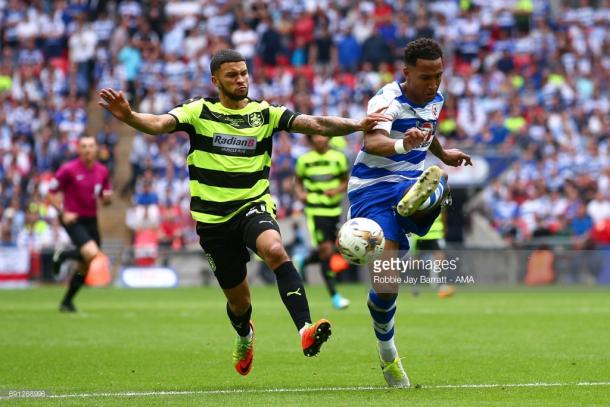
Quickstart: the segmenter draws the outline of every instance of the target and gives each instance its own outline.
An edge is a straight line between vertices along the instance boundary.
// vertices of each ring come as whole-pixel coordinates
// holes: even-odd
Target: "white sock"
[[[381,358],[386,362],[393,362],[398,356],[398,354],[394,342],[394,338],[389,339],[391,340],[385,341],[378,341],[379,349]]]
[[[253,334],[251,327],[250,328],[249,333],[245,336],[239,336],[241,341],[246,342],[247,342],[251,341]]]
[[[306,323],[299,331],[300,336],[302,337],[306,329],[312,325],[310,323]]]

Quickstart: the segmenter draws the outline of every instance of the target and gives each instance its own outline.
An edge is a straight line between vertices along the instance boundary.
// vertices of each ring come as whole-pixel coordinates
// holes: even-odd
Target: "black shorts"
[[[256,239],[262,232],[272,229],[280,232],[277,222],[267,210],[265,203],[258,202],[250,206],[226,222],[217,224],[197,222],[196,231],[200,238],[200,244],[207,256],[210,266],[222,288],[227,289],[233,288],[242,282],[246,276],[246,265],[250,258],[247,247],[256,253]]]
[[[337,235],[340,218],[340,216],[315,216],[307,215],[308,225],[312,238],[312,244],[318,245],[327,241],[335,242]]]
[[[441,249],[438,239],[428,239],[424,240],[418,239],[416,245],[417,243],[417,248],[418,250],[431,251],[436,251]]]
[[[72,242],[79,250],[83,245],[92,240],[96,242],[101,249],[101,239],[98,227],[97,217],[78,217],[76,221],[68,225],[67,225],[62,222],[62,226],[64,227]]]

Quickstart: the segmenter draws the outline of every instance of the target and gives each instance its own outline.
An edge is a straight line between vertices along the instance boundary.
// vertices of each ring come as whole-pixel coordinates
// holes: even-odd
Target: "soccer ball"
[[[375,221],[365,218],[354,218],[344,223],[338,232],[337,245],[340,252],[346,260],[353,264],[361,265],[366,264],[380,257],[383,252],[385,245],[385,240],[382,228]]]

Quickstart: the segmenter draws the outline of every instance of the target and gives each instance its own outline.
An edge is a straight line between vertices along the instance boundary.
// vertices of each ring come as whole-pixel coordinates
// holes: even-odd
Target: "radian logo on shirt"
[[[257,143],[256,137],[238,136],[215,133],[213,137],[213,151],[211,152],[222,154],[236,156],[252,156],[255,154]]]

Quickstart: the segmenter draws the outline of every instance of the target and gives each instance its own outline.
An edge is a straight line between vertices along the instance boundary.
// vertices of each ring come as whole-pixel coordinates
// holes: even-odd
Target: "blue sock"
[[[440,181],[435,191],[420,205],[419,210],[426,209],[433,207],[442,197],[444,192],[447,187],[446,177],[442,176]]]
[[[386,300],[379,297],[372,288],[369,293],[367,304],[373,321],[373,325],[376,337],[380,341],[389,341],[393,339],[394,333],[394,315],[396,311],[396,302],[397,294],[390,300]]]

